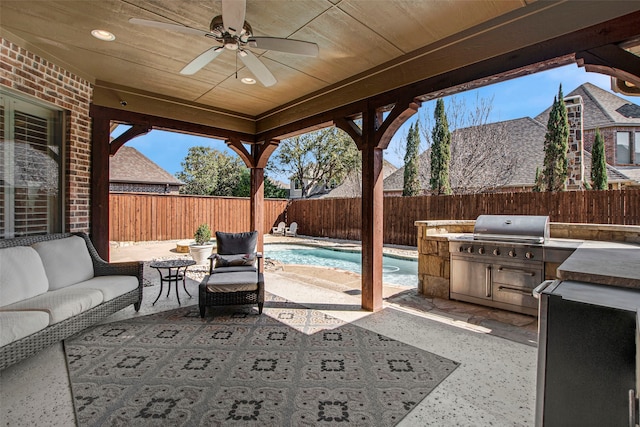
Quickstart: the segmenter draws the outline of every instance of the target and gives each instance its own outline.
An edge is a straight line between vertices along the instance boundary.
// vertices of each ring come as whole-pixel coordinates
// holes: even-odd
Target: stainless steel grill
[[[544,262],[545,246],[549,241],[549,216],[482,215],[477,218],[473,234],[461,236],[450,241],[451,264],[450,279],[450,298],[509,310],[537,316],[538,302],[532,295],[532,290],[544,280]]]
[[[487,240],[503,242],[527,243],[542,244],[549,240],[550,229],[548,216],[530,216],[496,215],[480,215],[476,220],[473,237],[476,240]]]

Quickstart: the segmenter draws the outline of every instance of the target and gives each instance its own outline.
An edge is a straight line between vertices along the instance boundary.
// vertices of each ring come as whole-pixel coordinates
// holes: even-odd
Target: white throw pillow
[[[90,279],[94,276],[94,272],[92,260],[85,242],[83,238],[78,236],[72,236],[67,238],[38,242],[32,246],[39,254],[42,260],[46,274],[49,280],[49,290],[56,290]]]
[[[0,249],[0,306],[12,304],[47,292],[49,284],[42,261],[38,254],[32,247],[24,246],[17,246],[8,248]]]

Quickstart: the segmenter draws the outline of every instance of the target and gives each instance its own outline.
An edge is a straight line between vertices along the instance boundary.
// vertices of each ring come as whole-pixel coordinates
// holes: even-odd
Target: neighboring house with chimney
[[[627,163],[615,164],[616,156],[626,161],[629,157],[620,157],[640,148],[640,118],[634,118],[640,107],[588,83],[582,85],[565,97],[571,129],[568,158],[569,166],[568,189],[584,189],[584,182],[590,182],[591,166],[591,148],[597,126],[606,135],[607,169],[609,187],[613,189],[640,185],[640,176],[634,178],[635,170],[640,174],[640,153],[634,153],[630,156],[632,161],[638,161],[637,165]],[[535,185],[536,168],[542,170],[544,161],[544,141],[550,108],[533,119],[528,117],[483,125],[488,129],[494,126],[500,126],[505,137],[501,140],[510,151],[515,160],[515,165],[502,183],[492,188],[483,188],[482,177],[475,184],[476,191],[465,188],[457,192],[488,192],[531,191]],[[390,196],[402,196],[404,168],[400,168],[384,181],[384,194]],[[420,155],[419,164],[419,177],[423,194],[430,194],[430,149]],[[463,137],[468,128],[454,131],[451,138]],[[625,146],[626,139],[621,134],[627,132],[630,143]],[[452,187],[456,187],[456,182],[451,182]],[[455,160],[452,154],[452,167]]]
[[[122,146],[110,160],[110,192],[136,192],[166,194],[178,194],[180,189],[184,184],[134,148],[132,147]]]
[[[628,101],[598,87],[590,83],[585,83],[568,94],[566,98],[578,96],[582,98],[583,106],[583,113],[584,149],[590,153],[594,142],[596,128],[599,129],[605,143],[606,162],[615,167],[622,173],[640,182],[640,105]],[[546,125],[549,115],[550,107],[535,118]]]

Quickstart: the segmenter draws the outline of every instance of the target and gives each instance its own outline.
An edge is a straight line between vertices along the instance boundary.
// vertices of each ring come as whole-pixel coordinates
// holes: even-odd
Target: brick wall
[[[89,231],[90,190],[91,122],[89,111],[93,90],[91,83],[30,52],[6,39],[0,37],[0,85],[4,86],[25,95],[53,105],[64,110],[66,118],[65,139],[65,223],[63,227],[66,231]]]
[[[616,135],[617,131],[631,132],[633,138],[635,132],[640,132],[640,126],[630,127],[613,127],[599,130],[604,139],[606,160],[608,164],[615,165],[616,163],[615,158],[615,154]],[[590,129],[584,131],[584,145],[586,150],[590,152],[592,151],[592,147],[595,139],[595,129]],[[635,141],[635,144],[639,144],[640,141]],[[635,162],[638,162],[637,158]]]

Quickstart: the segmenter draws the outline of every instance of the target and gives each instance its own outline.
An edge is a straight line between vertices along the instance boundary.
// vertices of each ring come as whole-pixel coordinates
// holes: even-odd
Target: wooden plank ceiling
[[[190,77],[178,72],[195,57],[215,44],[215,40],[159,29],[129,24],[133,17],[184,25],[208,31],[210,19],[221,13],[221,0],[202,1],[184,0],[47,0],[1,0],[0,5],[0,35],[95,83],[94,104],[193,122],[253,134],[264,131],[439,74],[640,10],[640,2],[537,2],[529,0],[478,1],[474,0],[439,1],[419,0],[247,0],[246,17],[255,35],[291,38],[318,43],[320,53],[316,58],[252,49],[279,81],[274,86],[246,85],[239,79],[252,76],[231,51],[225,51],[212,62]],[[92,29],[108,30],[116,35],[115,42],[104,42],[90,36]]]

